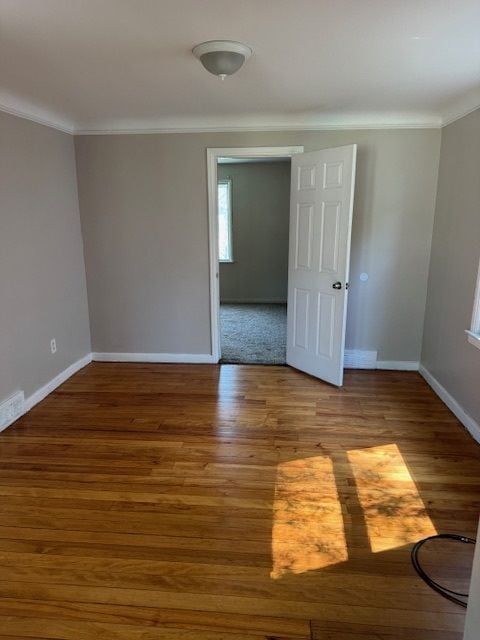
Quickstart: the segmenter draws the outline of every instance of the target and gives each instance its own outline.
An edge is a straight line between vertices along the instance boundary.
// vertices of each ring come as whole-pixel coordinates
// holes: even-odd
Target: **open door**
[[[292,157],[288,285],[287,352],[287,364],[335,385],[343,385],[343,368],[349,269],[351,227],[356,159],[356,144],[326,150],[297,154]]]

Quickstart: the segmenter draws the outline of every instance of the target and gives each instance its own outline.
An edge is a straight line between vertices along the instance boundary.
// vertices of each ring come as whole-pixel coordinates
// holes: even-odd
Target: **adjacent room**
[[[281,365],[286,363],[287,304],[289,214],[290,210],[290,159],[279,158],[265,161],[260,158],[220,158],[217,169],[218,191],[221,354],[221,363],[252,364],[272,364]]]
[[[478,0],[436,1],[324,0],[0,0],[0,640],[479,640],[480,554],[476,545],[480,510],[480,9]]]

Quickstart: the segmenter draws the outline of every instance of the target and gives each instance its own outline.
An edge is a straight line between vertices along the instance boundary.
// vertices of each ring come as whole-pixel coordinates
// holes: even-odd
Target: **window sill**
[[[477,348],[480,349],[480,334],[474,333],[474,332],[470,330],[466,330],[467,338],[470,343]]]
[[[219,263],[222,264],[233,264],[235,262],[232,258],[232,260],[219,260]]]

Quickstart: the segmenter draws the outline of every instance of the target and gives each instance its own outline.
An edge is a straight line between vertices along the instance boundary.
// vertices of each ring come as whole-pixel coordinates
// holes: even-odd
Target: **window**
[[[472,318],[471,328],[467,332],[469,342],[475,346],[480,349],[480,264],[479,267],[474,302],[474,306]]]
[[[233,262],[232,241],[232,208],[231,185],[231,179],[218,181],[218,224],[219,258],[220,262]]]

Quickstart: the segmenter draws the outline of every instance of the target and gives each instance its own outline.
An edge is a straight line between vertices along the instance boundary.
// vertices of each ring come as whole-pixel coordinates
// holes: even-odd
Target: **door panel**
[[[309,311],[309,300],[310,292],[302,289],[295,289],[294,294],[294,346],[304,350],[308,349],[308,333]]]
[[[295,263],[295,268],[311,270],[312,236],[312,226],[314,211],[313,205],[297,205],[296,218],[296,240]]]
[[[335,298],[333,295],[320,292],[318,294],[317,318],[316,329],[317,347],[316,352],[317,356],[322,356],[327,358],[331,358],[333,354],[334,343],[335,337],[334,333],[335,325]]]
[[[319,245],[320,244],[319,273],[335,273],[338,271],[338,256],[340,223],[341,203],[337,202],[333,203],[327,203],[323,202],[322,207],[320,235]]]
[[[351,226],[356,154],[356,144],[344,147],[294,155],[292,161],[290,231],[288,303],[287,338],[287,363],[303,371],[339,386],[343,383],[343,366],[346,314],[347,308]],[[340,283],[342,288],[333,287],[334,283]]]

